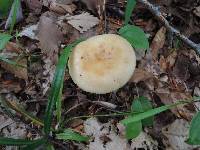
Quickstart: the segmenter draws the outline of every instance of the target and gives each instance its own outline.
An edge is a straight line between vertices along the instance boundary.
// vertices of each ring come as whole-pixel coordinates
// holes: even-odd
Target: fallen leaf
[[[154,61],[156,61],[158,59],[159,51],[164,45],[166,37],[166,29],[165,27],[161,27],[157,33],[156,34],[151,44],[150,48],[152,51],[152,56]]]
[[[163,138],[163,143],[166,145],[167,149],[180,150],[192,150],[196,147],[194,146],[189,145],[186,143],[185,142],[187,139],[189,131],[189,123],[186,121],[182,119],[177,119],[171,124],[167,126],[162,129],[162,133],[167,137],[167,140]]]
[[[16,43],[10,42],[6,45],[6,48],[1,52],[0,56],[6,59],[12,60],[13,61],[17,63],[17,65],[25,66],[23,67],[22,67],[10,64],[6,62],[2,61],[0,61],[0,63],[1,67],[5,69],[7,71],[13,74],[17,77],[21,79],[23,79],[27,81],[28,79],[27,65],[27,59],[26,57],[22,58],[19,57],[20,53],[22,52],[18,45]]]
[[[131,141],[131,150],[138,149],[142,149],[149,150],[147,149],[152,150],[157,150],[159,149],[158,144],[158,142],[152,139],[153,138],[146,133],[145,132],[141,132],[139,136],[136,138],[132,140]]]
[[[130,82],[132,82],[137,83],[141,81],[145,81],[150,78],[153,78],[154,77],[153,74],[145,70],[140,68],[136,68],[133,75],[129,81]]]
[[[79,31],[81,32],[79,33],[82,33],[97,25],[99,23],[99,19],[98,18],[91,15],[87,12],[83,12],[83,13],[78,15],[66,17],[66,20],[67,18],[69,24],[71,25]]]
[[[106,150],[104,149],[111,150],[120,150],[131,149],[128,147],[130,147],[127,140],[124,138],[122,138],[118,135],[115,132],[113,125],[109,122],[105,124],[100,124],[102,123],[98,122],[96,118],[89,118],[91,119],[87,119],[84,123],[84,129],[86,134],[91,136],[95,139],[88,144],[89,150]]]
[[[104,0],[81,0],[87,7],[87,8],[93,12],[95,14],[99,14],[97,15],[101,16],[101,14],[104,8],[103,9],[104,5]]]
[[[43,5],[41,0],[25,0],[25,2],[28,7],[30,11],[30,12],[38,14],[40,13],[42,9],[42,5]]]
[[[39,44],[42,52],[43,54],[44,67],[43,76],[42,91],[43,95],[46,93],[50,86],[51,81],[52,82],[56,66],[55,65],[57,62],[58,57],[59,47],[60,44],[63,39],[63,35],[61,31],[59,29],[56,24],[56,18],[52,13],[48,12],[45,12],[40,18],[39,24],[38,27],[38,32],[37,36],[40,42]]]
[[[196,16],[200,17],[200,6],[197,7],[193,10],[195,11],[193,11]]]
[[[168,104],[172,104],[178,102],[180,100],[188,100],[192,98],[191,93],[185,92],[186,91],[180,92],[178,92],[169,90],[169,88],[165,87],[162,88],[160,87],[158,88],[157,88],[155,93],[158,95],[162,103],[166,105]],[[171,110],[176,116],[186,118],[184,119],[191,120],[192,117],[194,113],[195,112],[190,110],[195,108],[188,109],[187,107],[191,106],[194,107],[191,105],[179,105],[175,108],[171,109]]]
[[[56,24],[55,16],[52,13],[48,12],[46,13],[44,13],[40,18],[40,20],[38,26],[38,32],[37,36],[40,42],[40,47],[43,52],[47,53],[55,51],[58,51],[59,47],[60,44],[63,39],[63,37],[62,33],[59,29]]]
[[[51,3],[55,2],[58,3],[66,5],[70,4],[75,0],[43,0],[43,5],[47,7],[49,7]]]
[[[16,77],[23,79],[27,81],[28,79],[28,77],[27,68],[24,68],[17,66],[9,64],[6,62],[0,61],[1,67],[5,69],[7,71],[14,74]],[[27,67],[27,59],[25,58],[18,60],[17,59],[16,57],[11,60],[18,62],[16,63],[19,65],[21,65]]]
[[[61,4],[56,2],[52,2],[50,5],[50,10],[51,10],[59,14],[66,15],[64,14],[68,13],[72,14],[76,9],[76,5],[72,4],[67,4],[69,5],[63,4]]]
[[[33,39],[38,40],[38,37],[37,37],[35,32],[38,28],[38,24],[35,25],[32,25],[28,27],[26,27],[20,32],[18,36],[20,37],[24,36],[29,37],[29,38],[35,40]]]

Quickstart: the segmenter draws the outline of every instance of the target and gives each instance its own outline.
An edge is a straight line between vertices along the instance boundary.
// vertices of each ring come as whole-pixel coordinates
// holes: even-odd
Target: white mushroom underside
[[[116,90],[120,88],[128,82],[131,77],[133,73],[135,68],[136,62],[135,54],[133,49],[129,42],[123,38],[117,35],[113,34],[103,34],[105,35],[100,35],[92,37],[87,40],[80,43],[74,48],[70,56],[68,64],[69,72],[71,76],[73,81],[83,90],[88,92],[100,94],[108,93]]]

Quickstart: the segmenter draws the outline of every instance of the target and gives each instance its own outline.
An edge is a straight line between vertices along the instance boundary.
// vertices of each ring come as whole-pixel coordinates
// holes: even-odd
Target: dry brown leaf
[[[164,45],[166,37],[166,29],[165,27],[161,27],[157,33],[156,34],[152,42],[150,47],[152,51],[152,56],[154,61],[156,61],[158,57],[159,51]]]
[[[40,19],[38,27],[38,32],[37,36],[40,42],[40,47],[42,51],[48,53],[52,51],[58,51],[59,47],[60,44],[63,39],[63,37],[62,33],[59,29],[56,24],[55,16],[51,13],[48,12],[44,14],[40,17]]]
[[[43,94],[45,94],[49,88],[50,84],[53,79],[53,77],[55,70],[55,64],[57,63],[59,47],[60,44],[63,39],[63,35],[61,31],[59,29],[56,24],[56,17],[51,13],[47,12],[40,17],[40,19],[38,27],[38,32],[37,36],[40,42],[40,47],[42,51],[43,55],[43,60],[45,64],[44,66],[43,79],[44,81],[42,85],[43,89]]]
[[[9,42],[6,46],[6,48],[1,52],[0,56],[1,56],[8,59],[13,61],[17,63],[19,65],[23,65],[21,66],[27,67],[27,58],[20,58],[19,56],[22,51],[21,50],[17,44],[12,42]],[[0,63],[1,67],[5,69],[7,71],[13,74],[17,77],[21,79],[28,80],[28,75],[27,68],[23,68],[18,66],[12,65],[6,62],[2,61],[0,61]]]
[[[0,62],[2,68],[3,68],[7,71],[13,74],[17,77],[23,79],[27,81],[28,79],[28,77],[27,68],[24,68],[9,64],[5,62]],[[20,59],[18,62],[16,57],[12,59],[12,61],[16,61],[17,63],[17,64],[27,67],[27,60],[26,58]]]
[[[79,31],[81,32],[79,33],[82,33],[97,25],[99,23],[99,19],[98,18],[91,15],[87,12],[83,12],[83,13],[78,15],[66,17],[66,20],[67,18],[69,24],[71,25]]]
[[[133,75],[130,80],[129,82],[132,82],[137,83],[141,81],[144,81],[150,78],[153,78],[153,74],[149,72],[146,71],[146,70],[138,68],[136,68]]]
[[[68,13],[72,14],[76,9],[76,5],[72,4],[67,5],[65,4],[60,4],[56,2],[52,2],[50,5],[50,10],[51,10],[59,14],[66,15],[64,14]]]
[[[42,1],[40,0],[25,0],[25,2],[31,12],[38,14],[41,12],[42,8]]]
[[[172,91],[167,88],[163,87],[164,88],[160,88],[156,89],[156,94],[161,98],[159,99],[163,102],[161,103],[168,104],[172,104],[178,102],[180,100],[187,100],[192,99],[191,93],[185,92],[180,92]],[[186,119],[191,120],[192,116],[193,116],[193,112],[191,111],[189,111],[194,108],[191,108],[190,110],[184,106],[185,105],[180,105],[178,106],[174,109],[171,110],[176,116],[185,118]]]
[[[104,1],[105,0],[81,0],[84,4],[85,2],[85,4],[89,10],[91,10],[93,13],[98,14],[99,14],[100,17],[101,15],[101,14],[104,8],[103,9]]]
[[[186,121],[182,119],[177,119],[171,124],[167,126],[162,129],[162,133],[167,137],[167,141],[164,137],[163,140],[163,142],[166,146],[167,149],[180,150],[191,150],[195,149],[195,146],[188,145],[185,141],[187,140],[189,131],[189,123]]]
[[[159,64],[162,71],[165,72],[168,70],[172,70],[172,68],[174,65],[177,59],[177,51],[174,50],[167,58],[163,58],[165,57],[161,55],[159,60]]]
[[[58,3],[66,5],[70,4],[75,0],[43,0],[43,5],[47,7],[49,7],[51,3],[55,2]]]
[[[193,10],[195,11],[193,11],[196,16],[200,17],[200,6],[197,7]]]

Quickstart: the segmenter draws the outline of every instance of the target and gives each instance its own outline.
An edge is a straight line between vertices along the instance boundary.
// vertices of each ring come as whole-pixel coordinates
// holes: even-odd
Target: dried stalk
[[[179,32],[181,31],[179,31],[170,25],[168,21],[165,18],[165,16],[164,18],[159,10],[159,8],[151,4],[151,3],[146,0],[139,0],[137,1],[141,3],[154,14],[164,25],[167,29],[167,30],[175,35],[179,38],[185,43],[192,48],[200,55],[200,44],[197,44],[192,41],[182,34]]]

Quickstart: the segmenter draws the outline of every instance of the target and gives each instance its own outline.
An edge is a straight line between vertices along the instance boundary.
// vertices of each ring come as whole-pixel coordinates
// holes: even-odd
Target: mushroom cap
[[[73,50],[69,58],[68,65],[70,75],[75,84],[76,84],[83,90],[87,92],[99,94],[103,94],[115,91],[123,86],[128,82],[132,75],[135,69],[136,63],[136,58],[134,50],[130,43],[125,39],[119,35],[111,34],[104,34],[102,35],[98,35],[90,38],[78,44]]]

